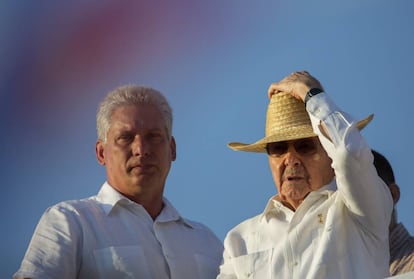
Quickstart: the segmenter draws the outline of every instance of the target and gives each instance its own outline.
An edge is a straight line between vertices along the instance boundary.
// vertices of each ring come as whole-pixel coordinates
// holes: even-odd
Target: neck
[[[149,200],[135,199],[137,198],[130,199],[137,203],[144,207],[144,208],[147,212],[152,218],[154,221],[156,218],[161,212],[164,206],[162,199],[162,198],[163,197]]]
[[[282,195],[277,195],[275,199],[279,201],[286,207],[290,209],[295,212],[300,205],[303,201],[305,199],[299,200],[289,200],[284,197],[280,196]]]
[[[160,213],[164,206],[163,202],[163,198],[162,194],[158,195],[151,195],[142,193],[138,194],[134,194],[132,195],[120,192],[120,193],[126,197],[130,200],[142,206],[152,218],[154,221],[156,218]]]
[[[389,231],[392,232],[390,231],[394,230],[398,223],[397,217],[397,213],[395,209],[393,209],[391,217],[391,220],[389,226]]]

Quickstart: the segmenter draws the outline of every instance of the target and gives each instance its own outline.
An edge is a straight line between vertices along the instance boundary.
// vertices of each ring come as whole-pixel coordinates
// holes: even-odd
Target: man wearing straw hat
[[[219,278],[354,278],[383,278],[388,276],[388,226],[392,210],[392,199],[386,185],[378,176],[374,166],[371,150],[361,135],[359,130],[366,126],[372,119],[372,115],[361,121],[356,121],[348,114],[339,109],[332,101],[319,82],[307,72],[294,72],[281,81],[271,84],[268,92],[270,100],[267,112],[265,137],[252,144],[230,143],[228,147],[239,151],[267,153],[272,174],[278,193],[270,199],[262,214],[242,222],[228,233],[225,239],[224,261],[220,268]]]

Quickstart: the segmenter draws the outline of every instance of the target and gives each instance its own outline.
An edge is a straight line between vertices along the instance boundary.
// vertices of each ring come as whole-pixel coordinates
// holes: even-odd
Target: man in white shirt
[[[97,125],[98,139],[96,145],[96,154],[98,162],[106,168],[107,180],[97,195],[86,199],[62,202],[46,210],[38,224],[19,270],[15,273],[14,278],[176,278],[213,278],[217,277],[223,249],[221,242],[212,231],[202,224],[184,219],[163,195],[165,183],[172,162],[176,157],[176,144],[172,132],[172,111],[165,97],[159,92],[151,88],[136,86],[123,86],[108,94],[99,107],[97,115]]]
[[[265,137],[253,144],[229,143],[230,147],[235,150],[251,152],[267,152],[271,171],[279,194],[270,199],[263,213],[245,221],[233,228],[227,235],[224,242],[224,260],[217,278],[313,278],[317,279],[332,278],[383,278],[388,276],[388,226],[392,209],[392,199],[387,187],[376,172],[370,147],[366,143],[359,131],[371,120],[372,116],[358,122],[337,107],[323,90],[321,84],[307,72],[294,72],[282,80],[271,85],[268,92],[270,100],[267,112]]]

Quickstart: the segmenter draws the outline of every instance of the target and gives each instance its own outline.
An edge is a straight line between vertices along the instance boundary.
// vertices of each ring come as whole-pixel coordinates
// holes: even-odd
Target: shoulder
[[[201,233],[215,237],[217,237],[216,236],[212,230],[206,225],[198,221],[191,220],[184,218],[182,218],[182,219],[185,224],[193,229],[198,232]]]
[[[222,241],[218,237],[209,227],[204,224],[200,222],[186,219],[182,219],[182,222],[179,222],[185,227],[184,231],[182,227],[178,230],[179,234],[177,241],[182,243],[186,245],[190,245],[195,251],[199,251],[200,254],[208,255],[212,258],[217,259],[217,264],[219,264],[222,255],[223,247]]]
[[[100,203],[96,200],[96,196],[92,196],[87,198],[77,199],[62,201],[49,207],[46,211],[50,210],[69,211],[79,211],[86,210],[99,204]]]
[[[243,221],[237,225],[233,228],[227,233],[225,241],[229,241],[230,240],[232,241],[244,239],[250,234],[258,229],[260,224],[264,219],[263,214],[259,214],[251,218],[249,218]]]
[[[200,222],[187,219],[183,219],[185,224],[191,228],[190,231],[192,231],[191,235],[192,234],[198,238],[203,240],[204,241],[212,243],[212,244],[222,246],[222,242],[221,241],[215,233],[206,225]]]
[[[72,220],[84,218],[92,213],[103,212],[100,206],[100,203],[96,200],[95,196],[88,198],[73,200],[62,201],[58,203],[47,208],[44,212],[42,216],[42,220],[47,220],[50,222],[57,221],[65,219],[67,220],[72,219]]]

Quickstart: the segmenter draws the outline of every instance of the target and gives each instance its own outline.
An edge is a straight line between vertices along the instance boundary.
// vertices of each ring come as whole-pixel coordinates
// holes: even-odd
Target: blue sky
[[[410,174],[414,151],[411,147],[413,135],[412,114],[414,99],[412,92],[414,35],[414,2],[406,0],[381,0],[249,1],[245,0],[179,1],[150,1],[3,1],[0,5],[0,144],[0,159],[4,194],[0,209],[1,219],[0,278],[9,278],[17,270],[38,220],[46,208],[62,200],[75,199],[95,195],[105,179],[105,172],[95,159],[95,114],[98,103],[107,92],[120,85],[128,83],[148,85],[158,89],[166,95],[174,110],[174,134],[177,141],[178,158],[173,164],[167,183],[165,195],[185,217],[206,223],[222,240],[228,230],[243,220],[261,212],[270,196],[276,193],[265,155],[232,151],[225,145],[231,141],[253,142],[264,136],[268,85],[297,70],[307,70],[321,81],[327,91],[341,108],[359,118],[375,113],[374,121],[362,131],[369,145],[386,155],[393,166],[402,195],[397,207],[399,219],[414,234],[414,220],[411,216],[414,193]]]

